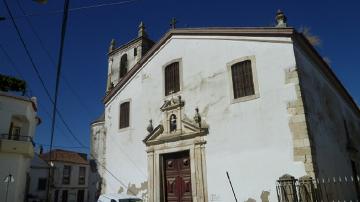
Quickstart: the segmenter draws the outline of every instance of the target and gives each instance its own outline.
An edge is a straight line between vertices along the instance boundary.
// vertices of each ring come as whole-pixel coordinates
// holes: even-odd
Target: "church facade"
[[[180,29],[173,27],[156,43],[148,38],[143,23],[140,24],[137,38],[119,47],[112,40],[108,55],[108,76],[106,94],[104,98],[105,109],[103,117],[92,123],[92,152],[99,160],[102,179],[102,193],[125,193],[138,196],[149,202],[170,201],[198,202],[217,201],[234,201],[234,192],[239,202],[251,199],[259,201],[273,201],[277,199],[275,183],[280,176],[287,174],[297,177],[308,175],[313,178],[357,175],[359,157],[357,153],[359,148],[360,116],[359,108],[326,63],[302,34],[287,26],[285,16],[279,11],[276,27],[234,28],[196,28]],[[347,197],[356,198],[356,185]]]

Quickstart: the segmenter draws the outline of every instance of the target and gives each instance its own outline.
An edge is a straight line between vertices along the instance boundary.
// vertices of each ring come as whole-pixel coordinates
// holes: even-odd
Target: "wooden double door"
[[[163,155],[163,184],[164,194],[163,194],[165,202],[192,202],[191,176],[191,171],[190,162],[189,151],[180,152],[167,154]]]

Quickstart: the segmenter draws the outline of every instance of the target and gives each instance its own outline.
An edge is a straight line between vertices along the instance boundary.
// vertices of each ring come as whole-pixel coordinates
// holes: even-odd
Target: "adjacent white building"
[[[327,64],[302,34],[287,26],[285,16],[280,11],[277,15],[277,27],[231,28],[201,28],[171,29],[155,44],[147,37],[143,23],[139,27],[139,34],[137,38],[119,47],[112,41],[108,55],[108,76],[103,119],[92,124],[92,152],[100,153],[99,162],[108,169],[102,173],[102,193],[124,193],[136,195],[147,201],[191,201],[198,202],[217,201],[227,202],[235,200],[226,173],[230,175],[233,187],[239,201],[277,201],[276,182],[283,174],[290,174],[297,178],[307,175],[313,178],[332,178],[336,176],[356,177],[359,170],[359,157],[360,109]],[[355,200],[359,191],[355,179],[342,194],[343,200]]]
[[[28,194],[27,192],[28,199],[29,201],[34,202],[46,202],[47,200],[48,195],[47,189],[48,191],[48,180],[50,167],[48,163],[39,156],[39,154],[35,154],[33,159],[31,161],[29,176],[30,176]]]
[[[87,154],[64,150],[56,149],[51,152],[51,164],[49,161],[50,153],[48,152],[40,155],[41,159],[45,160],[51,167],[51,178],[50,182],[51,184],[50,195],[51,201],[56,202],[84,202],[88,201],[88,194],[89,164],[87,158]]]
[[[10,202],[14,201],[24,201],[28,182],[28,175],[30,166],[30,162],[34,155],[34,146],[32,141],[34,137],[36,126],[40,124],[40,120],[37,116],[37,107],[36,98],[29,98],[25,96],[20,96],[10,92],[4,92],[0,91],[0,172],[0,201],[6,201]]]
[[[105,157],[106,147],[105,148],[106,140],[106,130],[104,124],[105,118],[103,114],[91,123],[91,138],[90,143],[91,141],[90,150],[90,162],[89,185],[89,202],[96,202],[101,193],[103,193],[105,185],[105,182],[103,178],[105,174],[105,165],[106,161]]]

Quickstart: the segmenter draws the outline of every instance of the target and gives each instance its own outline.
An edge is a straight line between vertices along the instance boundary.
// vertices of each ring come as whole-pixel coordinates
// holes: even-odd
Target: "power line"
[[[9,62],[11,67],[13,68],[15,72],[20,78],[24,80],[24,77],[22,73],[15,67],[14,62],[10,57],[2,45],[0,43],[0,48],[5,56]]]
[[[17,3],[21,11],[29,25],[31,29],[35,35],[39,42],[41,47],[49,58],[51,62],[55,65],[54,59],[53,58],[48,50],[45,46],[43,42],[39,36],[30,20],[26,14],[25,10],[24,10],[19,1],[20,0],[16,0]],[[145,175],[142,169],[139,168],[134,161],[130,158],[126,152],[121,149],[122,148],[118,146],[115,148],[118,148],[125,156],[134,166],[142,175]],[[71,87],[70,83],[68,83],[66,82],[66,83],[70,89],[71,90],[72,90],[75,97],[77,97],[78,100],[81,105],[82,106],[86,107],[85,106],[80,99],[77,94]],[[62,75],[62,78],[66,81],[65,78],[66,77]],[[91,110],[87,109],[87,112]],[[111,140],[110,142],[112,142]],[[116,142],[115,143],[116,145]]]
[[[24,76],[19,70],[16,66],[15,62],[11,59],[10,55],[8,54],[6,50],[3,46],[3,45],[0,44],[0,48],[8,61],[9,61],[10,65],[10,67],[12,67],[19,78],[25,81],[25,77]],[[32,95],[32,91],[29,85],[27,83],[27,88],[25,94],[29,94],[28,95],[30,98]],[[27,90],[28,88],[28,92]]]
[[[38,33],[34,27],[34,26],[28,16],[27,16],[25,11],[21,5],[22,4],[18,1],[20,0],[16,0],[16,2],[22,13],[25,17],[25,19],[27,22],[31,30],[39,42],[40,46],[43,50],[47,56],[54,67],[56,66],[55,61],[50,52],[46,47],[43,41]],[[90,112],[89,108],[81,99],[77,92],[71,87],[70,83],[66,77],[64,76],[66,75],[61,75],[61,77],[68,88],[74,95],[74,96],[80,104],[81,108],[82,106],[85,112],[86,110],[87,114],[89,110]]]
[[[6,1],[7,0],[3,0],[4,3],[8,11],[11,18],[13,24],[16,30],[18,36],[22,44],[31,63],[32,68],[33,68],[36,73],[37,78],[40,80],[41,85],[43,88],[48,98],[51,102],[53,104],[55,104],[54,101],[51,96],[49,91],[46,86],[44,81],[41,76],[37,67],[33,60],[33,59],[25,42],[17,25],[14,19],[10,9]],[[68,128],[69,128],[62,115],[58,109],[56,109],[56,111],[60,119],[67,129]]]
[[[4,3],[7,11],[8,11],[9,14],[13,25],[20,40],[23,47],[24,47],[26,54],[28,57],[31,63],[31,65],[34,70],[36,74],[36,75],[40,81],[41,84],[45,91],[47,95],[53,104],[53,101],[47,88],[46,88],[44,80],[43,80],[37,67],[34,62],[34,61],[26,44],[16,23],[10,9],[6,0],[3,0]]]
[[[82,10],[96,8],[102,7],[109,6],[119,5],[126,4],[138,1],[140,0],[126,0],[128,1],[124,1],[109,3],[98,4],[87,6],[78,7],[74,8],[70,8],[69,11],[70,12]],[[37,13],[29,14],[22,16],[17,16],[16,19],[26,17],[40,16],[47,15],[59,14],[63,12],[63,10],[53,10],[48,12],[42,13]]]
[[[17,66],[10,56],[7,52],[5,48],[0,44],[0,48],[1,48],[4,54],[10,63],[12,65],[10,65],[19,75],[22,80],[25,80],[22,74],[18,70]],[[39,104],[41,103],[38,103],[38,108],[45,112],[49,119],[51,119],[51,115],[49,111],[45,108],[41,107],[43,106]],[[62,121],[63,124],[66,125],[65,121],[62,116],[58,114],[59,116]],[[27,89],[28,87],[30,92],[32,91],[30,86],[28,84]],[[59,130],[63,131],[57,124],[56,126]],[[68,133],[63,133],[66,134]],[[70,137],[72,137],[71,135]],[[87,146],[86,148],[88,148]]]
[[[12,23],[14,26],[18,36],[26,52],[27,57],[28,56],[32,66],[35,71],[37,76],[41,83],[41,84],[45,91],[50,101],[56,106],[56,98],[54,103],[54,101],[51,97],[49,92],[45,85],[45,84],[37,68],[36,64],[35,64],[27,46],[15,21],[10,9],[6,0],[2,0],[10,16]],[[61,115],[60,111],[55,108],[57,107],[54,107],[54,118],[56,113],[57,113],[60,119],[73,137],[78,143],[80,145],[84,147],[86,147],[72,132],[70,128],[66,123]],[[103,165],[99,162],[98,162],[109,174],[121,184],[125,187],[128,188],[126,185],[111,172]],[[98,161],[92,154],[88,154],[91,156],[97,161]],[[60,59],[62,57],[59,57],[59,61]],[[128,191],[132,192],[131,190]]]
[[[72,149],[83,148],[85,147],[77,146],[78,147],[75,146],[71,147],[73,146],[58,145],[56,145],[52,147],[57,148]],[[40,145],[44,147],[48,147],[51,145],[47,144],[39,143],[35,142],[36,145]]]

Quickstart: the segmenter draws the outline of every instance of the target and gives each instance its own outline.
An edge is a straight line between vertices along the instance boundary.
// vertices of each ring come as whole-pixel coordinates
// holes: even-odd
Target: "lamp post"
[[[47,201],[49,202],[51,201],[51,197],[50,188],[51,188],[50,183],[50,179],[52,182],[52,153],[53,139],[54,137],[57,107],[58,90],[59,90],[60,79],[62,63],[63,55],[63,50],[64,44],[67,25],[69,6],[70,0],[64,0],[64,6],[62,22],[61,29],[61,33],[60,46],[58,59],[56,75],[56,79],[55,92],[53,106],[52,118],[51,127],[51,135],[50,140],[49,155],[50,169],[48,174],[47,193]],[[39,1],[47,1],[45,0],[36,0]]]
[[[14,178],[12,174],[8,173],[10,174],[8,175],[4,178],[4,182],[7,183],[6,189],[5,202],[7,202],[8,195],[8,191],[10,183],[13,183],[14,182]]]

